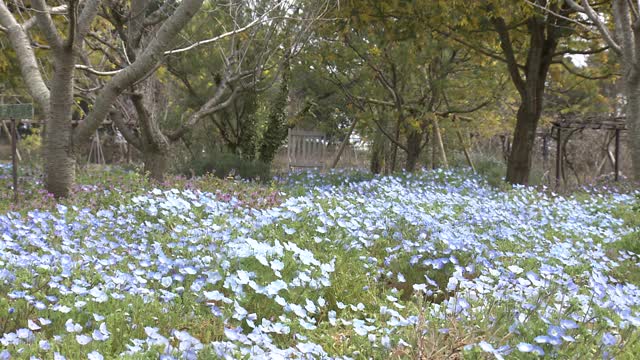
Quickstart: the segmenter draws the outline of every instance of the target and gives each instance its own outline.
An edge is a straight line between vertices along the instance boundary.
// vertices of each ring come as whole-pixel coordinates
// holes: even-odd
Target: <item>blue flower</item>
[[[103,360],[104,358],[100,353],[96,351],[93,351],[88,354],[88,359],[91,360]]]
[[[602,341],[603,345],[608,346],[612,346],[616,345],[618,341],[616,337],[612,334],[608,332],[605,332],[602,337]]]

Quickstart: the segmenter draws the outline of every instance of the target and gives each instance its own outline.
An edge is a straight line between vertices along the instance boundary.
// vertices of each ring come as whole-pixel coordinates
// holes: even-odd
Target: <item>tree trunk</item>
[[[405,170],[411,172],[415,171],[415,168],[420,154],[422,142],[422,133],[418,131],[411,129],[407,135],[407,140],[406,144],[407,148],[407,156],[405,166]]]
[[[144,166],[144,170],[145,174],[148,174],[150,178],[156,181],[161,182],[165,181],[165,175],[167,171],[168,165],[168,151],[164,151],[160,149],[155,149],[150,147],[146,148],[143,154]]]
[[[139,123],[142,143],[142,155],[144,163],[144,172],[149,175],[152,179],[160,182],[164,181],[168,161],[167,160],[170,149],[170,143],[168,138],[161,132],[159,121],[148,110],[143,100],[143,95],[140,93],[136,93],[130,96],[135,108]],[[147,94],[154,90],[152,87],[148,87]]]
[[[529,101],[523,100],[517,112],[517,120],[513,138],[512,148],[508,158],[506,179],[509,183],[516,184],[528,184],[532,161],[534,145],[536,136],[537,127],[540,116],[540,111],[541,105],[534,104],[533,110],[529,105],[533,102],[542,101],[541,96],[538,100],[530,99]]]
[[[555,17],[541,17],[536,15],[530,17],[527,21],[529,42],[527,51],[526,64],[521,68],[516,59],[513,44],[510,38],[509,29],[503,18],[494,18],[492,21],[499,36],[502,50],[505,57],[510,76],[520,96],[521,100],[517,115],[516,127],[514,131],[513,144],[507,163],[507,173],[506,180],[512,184],[528,184],[531,167],[533,147],[535,140],[538,122],[542,111],[545,83],[559,40],[563,35],[559,30],[569,25],[566,19]],[[567,11],[565,4],[558,10]]]
[[[385,140],[383,135],[379,130],[374,137],[372,146],[371,147],[371,152],[370,171],[375,174],[379,174],[382,172],[384,165],[384,142]]]
[[[625,79],[625,94],[627,98],[626,121],[629,131],[630,146],[633,170],[633,179],[640,182],[640,139],[640,113],[640,76],[636,75],[629,78]]]
[[[72,134],[72,129],[71,125],[73,104],[73,80],[74,62],[72,50],[68,48],[63,48],[57,51],[53,78],[51,82],[50,110],[46,133],[44,141],[43,154],[45,165],[45,189],[56,197],[64,197],[69,195],[75,178],[75,159],[71,140]]]
[[[394,137],[395,143],[392,144],[393,148],[390,161],[390,172],[392,173],[396,171],[397,158],[398,152],[398,147],[397,143],[399,142],[400,138],[400,126],[403,122],[404,118],[402,113],[400,110],[400,113],[396,122],[395,126],[395,130]]]

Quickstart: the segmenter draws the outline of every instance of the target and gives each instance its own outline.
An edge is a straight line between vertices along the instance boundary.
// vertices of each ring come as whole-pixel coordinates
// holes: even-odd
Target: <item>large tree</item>
[[[506,181],[516,184],[528,184],[535,140],[540,119],[544,106],[544,97],[549,71],[552,66],[561,66],[570,67],[567,63],[567,54],[590,54],[607,50],[596,41],[584,36],[584,29],[579,25],[575,10],[564,1],[552,0],[536,0],[517,2],[507,2],[496,0],[479,2],[463,6],[447,5],[443,13],[448,13],[453,20],[438,30],[481,54],[504,63],[508,73],[520,99],[516,116],[516,123],[513,136],[513,146],[508,158]],[[569,41],[578,38],[582,41]]]
[[[27,23],[20,24],[6,2],[2,0],[0,4],[0,24],[2,30],[7,33],[11,44],[17,56],[23,77],[31,95],[39,105],[46,119],[46,129],[43,149],[45,162],[45,185],[47,190],[57,196],[67,196],[75,179],[75,149],[77,144],[87,141],[107,116],[116,98],[126,89],[155,70],[156,66],[162,59],[164,52],[168,50],[178,33],[191,19],[202,5],[203,0],[184,0],[178,3],[168,2],[168,6],[159,7],[156,13],[152,13],[142,19],[153,17],[160,25],[153,37],[135,59],[125,68],[117,72],[100,90],[92,109],[83,122],[73,129],[72,118],[74,99],[73,90],[76,67],[78,59],[84,48],[85,38],[96,22],[100,8],[110,5],[99,0],[89,0],[82,2],[71,0],[65,4],[65,17],[54,20],[53,15],[57,13],[43,0],[35,0],[31,2],[32,8],[25,9],[32,13],[52,52],[54,71],[50,83],[45,82],[31,43]],[[148,2],[144,0],[132,0],[130,9],[139,9],[133,12],[137,17]],[[140,26],[145,26],[144,21],[139,21]]]

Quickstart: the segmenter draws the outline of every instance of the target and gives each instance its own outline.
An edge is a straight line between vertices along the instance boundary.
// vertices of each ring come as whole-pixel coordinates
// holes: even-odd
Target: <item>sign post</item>
[[[17,120],[28,119],[33,119],[33,104],[10,104],[8,105],[0,105],[0,120],[5,119],[11,120],[11,131],[12,163],[13,191],[14,189],[14,202],[18,202],[18,164],[17,145],[18,135],[17,128],[18,124]]]

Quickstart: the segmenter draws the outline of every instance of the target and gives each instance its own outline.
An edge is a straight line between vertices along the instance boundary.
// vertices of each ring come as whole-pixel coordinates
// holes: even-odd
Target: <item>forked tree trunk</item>
[[[75,160],[72,141],[71,143],[72,131],[71,125],[73,106],[73,75],[74,67],[73,54],[71,48],[61,48],[56,55],[55,69],[51,84],[50,109],[43,147],[43,152],[45,163],[45,188],[56,197],[65,197],[69,195],[75,178]]]
[[[559,28],[567,25],[565,19],[557,19],[553,17],[544,18],[533,16],[527,20],[529,41],[526,64],[522,73],[514,54],[514,49],[510,38],[509,30],[503,18],[493,18],[494,25],[499,35],[501,47],[506,58],[510,76],[520,96],[521,102],[518,110],[512,148],[507,163],[507,170],[506,181],[512,184],[528,184],[532,161],[533,148],[538,124],[542,111],[545,82],[561,35]],[[567,9],[562,7],[563,11]]]

